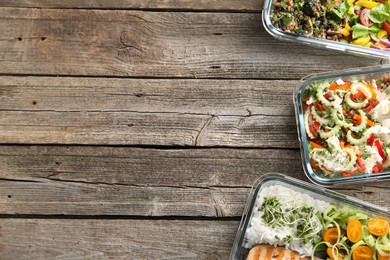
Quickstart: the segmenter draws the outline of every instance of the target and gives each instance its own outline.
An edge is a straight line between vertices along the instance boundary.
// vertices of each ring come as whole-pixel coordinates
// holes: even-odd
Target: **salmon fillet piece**
[[[284,247],[276,247],[268,245],[265,245],[261,244],[263,245],[258,245],[252,248],[249,253],[246,259],[247,260],[306,260],[310,259],[310,257],[304,256],[299,254],[298,252],[287,249]],[[320,258],[316,258],[314,259],[318,259]]]

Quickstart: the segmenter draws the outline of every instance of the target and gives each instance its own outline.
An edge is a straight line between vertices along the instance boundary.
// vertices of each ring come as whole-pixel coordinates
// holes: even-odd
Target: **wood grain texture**
[[[218,0],[165,0],[161,1],[147,0],[123,0],[119,1],[105,0],[64,0],[60,1],[42,0],[20,0],[16,1],[10,0],[0,0],[0,6],[7,7],[20,7],[43,8],[66,8],[73,9],[84,8],[92,9],[96,8],[103,9],[141,9],[148,10],[146,9],[161,10],[176,10],[189,11],[193,10],[200,11],[261,11],[263,4],[263,0],[226,0],[222,1]]]
[[[238,221],[186,221],[112,220],[80,220],[40,219],[0,219],[0,252],[2,260],[35,259],[170,259],[227,259],[230,253],[236,231],[238,227]]]
[[[241,215],[251,187],[257,178],[268,172],[281,172],[293,177],[307,181],[302,171],[299,152],[295,150],[254,150],[231,149],[169,150],[111,147],[42,146],[6,146],[0,148],[0,205],[0,214],[65,215],[103,215],[150,216],[237,217]],[[338,189],[341,192],[390,209],[388,182],[346,185]]]
[[[220,78],[237,78],[298,79],[308,74],[351,67],[357,67],[380,64],[380,60],[357,57],[276,40],[265,31],[262,25],[260,14],[242,13],[196,13],[86,10],[62,10],[7,8],[0,8],[0,73],[7,74],[87,75],[100,76],[151,77]]]
[[[293,107],[292,94],[299,85],[299,81],[225,80],[151,80],[129,79],[31,77],[8,77],[2,76],[0,80],[0,143],[45,144],[92,144],[151,145],[208,146],[264,147],[297,148],[298,146]]]

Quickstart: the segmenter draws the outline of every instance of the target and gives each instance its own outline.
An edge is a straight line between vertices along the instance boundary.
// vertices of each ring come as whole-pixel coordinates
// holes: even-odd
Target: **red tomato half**
[[[390,34],[390,25],[386,20],[382,25],[384,30],[386,31],[389,36]]]
[[[360,20],[361,24],[368,27],[373,25],[369,19],[368,14],[369,16],[370,10],[371,9],[366,8],[362,10],[360,14]]]

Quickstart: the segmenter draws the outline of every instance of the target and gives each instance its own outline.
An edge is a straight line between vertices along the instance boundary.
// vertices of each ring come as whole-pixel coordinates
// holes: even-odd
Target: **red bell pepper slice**
[[[358,171],[356,170],[352,172],[342,172],[342,176],[345,177],[350,177],[355,175]]]
[[[323,108],[321,103],[320,102],[316,102],[315,104],[318,111],[323,112]]]
[[[325,95],[324,93],[324,98],[327,99],[331,96],[329,95],[331,94],[327,93]]]
[[[371,146],[373,146],[374,140],[374,135],[373,132],[367,140],[367,144]]]
[[[384,166],[379,164],[375,165],[373,168],[373,172],[376,173],[380,172],[385,170]]]
[[[366,168],[363,163],[363,161],[361,157],[358,157],[357,159],[357,163],[361,170],[364,171],[366,170]]]
[[[382,163],[386,161],[386,157],[385,155],[382,147],[379,140],[376,140],[375,143],[376,146],[379,154],[382,158]]]

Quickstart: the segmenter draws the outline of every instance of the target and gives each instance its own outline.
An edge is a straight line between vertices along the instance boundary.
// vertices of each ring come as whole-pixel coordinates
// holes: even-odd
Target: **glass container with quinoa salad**
[[[348,182],[376,180],[390,178],[390,66],[381,66],[379,67],[364,68],[339,72],[310,78],[304,81],[298,90],[295,96],[296,115],[303,162],[303,168],[308,178],[315,183],[326,186]]]
[[[390,0],[275,0],[266,0],[264,5],[263,14],[263,23],[268,32],[274,36],[281,39],[294,40],[304,43],[316,46],[321,46],[332,49],[340,50],[362,55],[386,58],[390,58]]]

